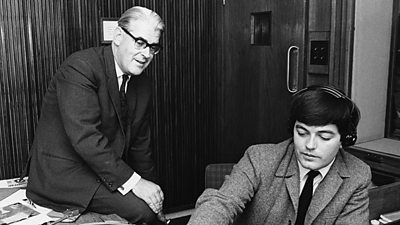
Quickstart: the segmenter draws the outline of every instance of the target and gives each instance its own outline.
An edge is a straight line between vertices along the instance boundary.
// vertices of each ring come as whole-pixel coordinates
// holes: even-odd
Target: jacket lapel
[[[308,210],[308,214],[306,216],[304,224],[311,224],[336,194],[343,182],[343,178],[349,177],[349,173],[345,164],[342,157],[341,153],[338,153],[335,160],[326,176],[321,182],[316,189],[312,199]]]
[[[285,181],[286,187],[290,196],[291,202],[296,212],[297,212],[297,208],[299,195],[299,175],[297,161],[293,148],[293,143],[291,143],[291,146],[288,146],[288,150],[284,160],[283,159],[275,175],[278,177],[285,177]]]
[[[297,213],[298,204],[299,192],[299,175],[297,161],[295,154],[293,152],[293,156],[291,159],[288,169],[287,175],[285,180],[286,184],[286,187],[290,196],[291,201],[294,209],[295,209],[295,213]]]
[[[122,128],[123,128],[122,117],[121,102],[120,104],[119,93],[118,82],[116,72],[114,59],[112,51],[111,46],[105,48],[105,54],[104,52],[105,58],[106,69],[107,81],[107,86],[109,95],[112,103],[116,112],[118,119],[122,132],[124,132]]]

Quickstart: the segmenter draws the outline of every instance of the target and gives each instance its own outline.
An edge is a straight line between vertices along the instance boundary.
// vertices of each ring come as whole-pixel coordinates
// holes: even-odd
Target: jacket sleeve
[[[206,189],[196,202],[196,209],[188,224],[191,225],[219,225],[232,224],[233,222],[243,211],[247,202],[251,201],[252,197],[253,197],[259,183],[259,175],[255,166],[257,163],[251,155],[251,150],[249,148],[239,162],[235,165],[230,175],[228,176],[219,190],[213,189]]]
[[[102,126],[101,119],[101,108],[99,100],[97,80],[94,75],[95,72],[89,63],[82,59],[76,57],[67,60],[60,70],[57,79],[57,97],[61,116],[65,131],[73,148],[85,163],[100,179],[109,190],[114,191],[125,182],[126,182],[133,173],[133,170],[117,155],[116,150],[111,147],[109,139],[101,131]]]
[[[134,135],[132,135],[132,143],[129,149],[128,154],[128,164],[143,178],[151,181],[156,182],[155,167],[152,157],[152,153],[150,145],[151,143],[150,117],[149,109],[148,109],[144,118]]]

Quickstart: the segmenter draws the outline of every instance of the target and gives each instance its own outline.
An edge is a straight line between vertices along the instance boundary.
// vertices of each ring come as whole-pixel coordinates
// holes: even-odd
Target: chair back
[[[208,164],[205,169],[205,188],[210,188],[219,189],[224,181],[225,180],[225,176],[230,174],[232,169],[235,164],[233,163],[216,163],[214,164]]]

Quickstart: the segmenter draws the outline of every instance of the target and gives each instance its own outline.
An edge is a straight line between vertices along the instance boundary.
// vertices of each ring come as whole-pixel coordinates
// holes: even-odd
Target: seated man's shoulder
[[[104,46],[102,47],[94,47],[85,49],[78,51],[75,52],[68,56],[65,62],[69,62],[79,60],[84,60],[88,61],[95,60],[99,57],[95,57],[96,55],[100,57],[101,56],[103,51],[104,51]]]
[[[359,176],[367,178],[371,176],[370,174],[371,174],[370,166],[368,165],[360,159],[353,155],[347,152],[343,151],[343,157],[347,167],[348,171],[352,174],[358,174]]]
[[[250,146],[246,151],[246,154],[253,158],[263,159],[267,158],[271,160],[272,159],[276,157],[281,158],[286,152],[287,147],[292,143],[291,139],[289,139],[276,144],[271,143],[265,144],[258,144]]]
[[[63,76],[70,76],[73,74],[83,75],[87,76],[91,75],[96,76],[99,74],[99,71],[104,71],[105,57],[104,53],[105,47],[102,47],[98,47],[90,48],[78,51],[71,54],[62,64],[59,70]],[[80,73],[76,73],[77,70]],[[94,70],[97,73],[93,73]]]

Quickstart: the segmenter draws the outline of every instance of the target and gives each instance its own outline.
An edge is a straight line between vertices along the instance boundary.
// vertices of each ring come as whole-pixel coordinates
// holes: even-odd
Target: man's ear
[[[117,26],[114,31],[113,39],[113,43],[118,46],[119,46],[122,39],[122,29],[118,26]]]

